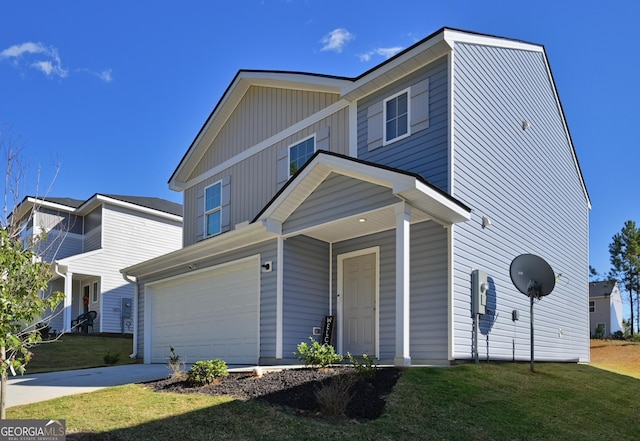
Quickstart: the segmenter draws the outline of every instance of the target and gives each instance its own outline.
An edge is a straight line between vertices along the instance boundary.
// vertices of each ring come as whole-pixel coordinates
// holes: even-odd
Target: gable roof
[[[273,220],[279,222],[286,220],[329,174],[333,172],[378,185],[390,188],[393,193],[438,221],[447,224],[469,220],[471,209],[460,201],[427,181],[421,176],[417,174],[331,152],[318,150],[305,164],[279,191],[265,207],[257,215],[252,222]]]
[[[448,224],[465,221],[470,218],[471,209],[463,203],[430,183],[416,174],[326,151],[317,151],[309,160],[265,206],[252,221],[237,225],[235,229],[206,239],[167,254],[121,269],[122,274],[139,277],[159,274],[180,267],[186,267],[200,260],[282,236],[281,225],[318,187],[326,176],[335,173],[385,187],[391,192],[415,208],[411,215],[418,221],[432,219],[443,224]],[[366,235],[382,225],[382,230],[387,230],[395,225],[395,214],[390,217],[386,215],[389,211],[393,212],[393,206],[383,208],[387,213],[375,212],[381,219],[377,222],[358,223],[357,232],[345,227],[345,223],[354,217],[335,220],[327,224],[314,226],[312,231],[304,231],[307,236],[334,239],[340,235]],[[294,231],[291,235],[302,234]],[[360,212],[355,218],[362,217]]]
[[[456,43],[478,44],[540,52],[544,58],[558,109],[561,115],[564,130],[571,149],[574,162],[588,207],[591,208],[591,202],[565,116],[564,110],[559,98],[544,46],[519,40],[451,28],[444,27],[358,76],[353,78],[301,72],[257,70],[240,70],[236,75],[209,116],[168,181],[169,187],[177,191],[182,190],[189,177],[250,86],[259,85],[299,90],[310,90],[336,93],[340,95],[342,103],[350,103],[376,91],[435,60],[452,52]]]
[[[18,205],[15,212],[19,214],[20,217],[24,215],[30,207],[35,205],[56,210],[65,211],[79,215],[84,215],[99,205],[105,202],[111,203],[117,205],[125,205],[135,210],[142,211],[153,211],[155,215],[158,215],[180,221],[182,217],[182,205],[171,201],[155,197],[133,196],[128,196],[96,193],[87,200],[82,200],[64,197],[46,197],[26,196]]]
[[[603,297],[610,296],[618,282],[614,280],[609,280],[605,281],[589,282],[589,298],[596,297]]]

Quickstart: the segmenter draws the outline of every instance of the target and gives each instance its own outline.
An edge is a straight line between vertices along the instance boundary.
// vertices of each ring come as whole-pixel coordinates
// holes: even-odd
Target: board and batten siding
[[[428,221],[411,225],[410,284],[410,355],[414,364],[433,362],[444,362],[447,358],[447,312],[448,305],[447,290],[447,230],[437,223]],[[335,310],[337,303],[337,255],[373,247],[380,247],[379,300],[379,322],[378,326],[379,356],[381,362],[392,363],[395,355],[395,311],[396,307],[395,272],[395,229],[333,244],[333,304]]]
[[[418,174],[441,189],[447,191],[449,182],[448,117],[448,71],[447,58],[444,57],[427,66],[359,101],[357,114],[358,148],[358,158]],[[369,107],[380,106],[385,99],[408,88],[418,85],[428,80],[428,128],[416,131],[412,128],[411,136],[384,146],[377,147],[371,150],[368,143],[369,128]],[[384,124],[380,116],[378,123]],[[423,123],[418,128],[424,127]]]
[[[550,264],[558,278],[554,291],[534,305],[535,329],[535,356],[537,360],[589,360],[588,279],[588,197],[584,190],[543,53],[539,52],[457,43],[455,47],[454,70],[454,157],[453,196],[472,207],[472,220],[453,226],[454,271],[453,276],[453,358],[463,359],[472,357],[472,321],[470,311],[470,274],[475,269],[484,269],[489,275],[488,314],[482,317],[479,351],[480,359],[529,359],[529,299],[514,287],[509,274],[510,263],[518,254],[537,254]],[[487,228],[481,228],[482,216],[488,216],[493,224]],[[519,321],[512,321],[512,310],[519,311]],[[523,130],[523,121],[527,121],[531,127]]]
[[[260,348],[260,359],[266,358],[270,360],[275,360],[276,352],[276,282],[278,269],[277,264],[277,244],[275,240],[270,240],[255,245],[212,257],[196,262],[197,269],[204,269],[259,254],[261,263],[271,261],[273,265],[272,271],[260,273]],[[138,280],[138,293],[137,316],[138,330],[137,355],[140,359],[144,353],[144,339],[145,325],[144,321],[145,311],[144,298],[145,284],[173,277],[183,275],[187,270],[186,266],[165,271],[156,276]],[[188,364],[199,360],[188,360]]]
[[[190,179],[199,176],[221,163],[230,159],[249,148],[273,136],[300,121],[338,101],[340,97],[336,94],[259,86],[251,86],[224,125],[191,175]]]
[[[343,109],[295,133],[284,137],[273,144],[223,170],[211,177],[184,190],[184,221],[183,240],[185,247],[204,239],[204,207],[203,196],[205,188],[219,181],[228,180],[229,196],[228,229],[233,230],[237,224],[252,220],[276,194],[279,189],[278,162],[279,153],[290,146],[314,134],[328,132],[328,136],[323,143],[330,151],[343,154],[348,154],[348,109]]]

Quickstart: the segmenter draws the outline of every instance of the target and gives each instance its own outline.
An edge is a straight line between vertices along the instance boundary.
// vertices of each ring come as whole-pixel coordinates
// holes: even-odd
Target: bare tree
[[[3,204],[3,214],[0,220],[0,406],[0,419],[6,419],[6,398],[8,374],[22,374],[32,355],[30,348],[42,341],[41,330],[44,326],[40,320],[43,314],[48,311],[53,311],[63,298],[64,293],[47,291],[48,285],[51,275],[49,264],[41,259],[41,244],[46,242],[46,231],[35,231],[31,234],[26,234],[33,215],[33,210],[19,217],[17,210],[20,201],[21,187],[25,182],[24,169],[20,162],[20,150],[0,137],[0,145],[6,158],[5,185]]]

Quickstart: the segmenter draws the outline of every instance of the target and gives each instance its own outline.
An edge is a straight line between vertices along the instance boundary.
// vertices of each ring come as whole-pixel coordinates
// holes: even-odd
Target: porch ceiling
[[[368,235],[395,228],[395,205],[391,205],[386,207],[337,220],[328,223],[304,230],[296,231],[294,235],[298,235],[302,234],[325,242],[333,243]],[[411,214],[411,224],[430,220],[429,216],[423,212],[418,210],[413,210]]]

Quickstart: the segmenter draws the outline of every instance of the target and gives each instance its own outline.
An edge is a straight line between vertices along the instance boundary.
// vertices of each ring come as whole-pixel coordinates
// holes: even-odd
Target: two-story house
[[[609,337],[617,331],[623,331],[622,323],[623,317],[623,310],[622,299],[619,287],[617,281],[613,280],[589,282],[589,302],[590,324],[590,336],[598,338]]]
[[[482,360],[528,360],[530,356],[529,298],[518,291],[510,279],[510,264],[517,255],[532,253],[548,261],[558,278],[554,292],[536,304],[536,360],[588,361],[588,216],[590,201],[543,46],[536,44],[444,28],[356,78],[294,72],[242,70],[236,75],[171,176],[169,187],[184,194],[184,249],[123,269],[123,273],[138,280],[135,346],[145,363],[165,363],[171,347],[188,362],[219,357],[230,363],[263,364],[293,363],[297,344],[320,332],[340,353],[367,354],[382,362],[403,365],[465,361],[474,357],[474,330],[479,328],[478,357]],[[487,305],[476,329],[471,311],[471,275],[476,268],[488,274]],[[330,316],[334,335],[318,330]]]
[[[92,329],[97,332],[133,333],[133,313],[134,281],[123,279],[120,269],[181,248],[182,239],[182,205],[160,198],[96,194],[86,200],[49,197],[25,197],[13,213],[14,219],[23,219],[25,223],[23,233],[25,238],[46,230],[46,241],[39,243],[40,258],[51,263],[52,278],[49,284],[49,290],[65,292],[65,299],[48,318],[51,330],[58,332],[70,331],[72,321],[87,309],[98,313]]]

